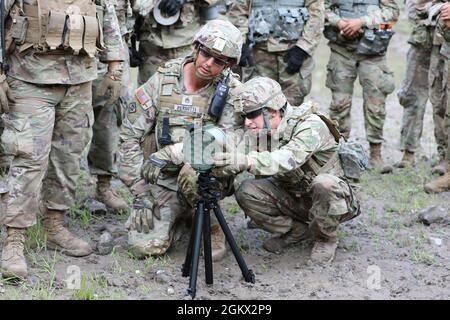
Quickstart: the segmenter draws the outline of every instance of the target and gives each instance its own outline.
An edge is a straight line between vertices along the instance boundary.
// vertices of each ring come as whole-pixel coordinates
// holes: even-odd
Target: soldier
[[[330,118],[338,121],[341,131],[345,137],[349,137],[351,128],[350,115],[353,92],[353,84],[358,76],[363,90],[363,104],[367,136],[370,146],[370,162],[373,167],[380,169],[384,167],[381,151],[383,139],[383,129],[385,117],[385,102],[387,95],[394,91],[394,81],[393,74],[387,67],[385,54],[392,34],[392,24],[398,19],[399,9],[395,0],[325,0],[326,16],[324,35],[328,40],[331,53],[327,69],[326,86],[332,91],[332,101],[330,107]]]
[[[427,193],[438,193],[446,191],[450,189],[450,105],[450,89],[448,84],[450,83],[450,5],[448,2],[441,5],[439,22],[436,28],[437,32],[442,35],[444,41],[439,52],[440,56],[439,60],[444,60],[444,68],[442,71],[443,81],[445,92],[442,93],[438,106],[441,106],[442,109],[438,110],[434,110],[435,121],[440,118],[441,123],[437,125],[435,122],[435,127],[439,125],[441,126],[442,142],[439,146],[443,155],[442,158],[443,169],[445,169],[443,176],[440,177],[426,184],[424,188]],[[433,69],[434,72],[441,71],[437,69]],[[430,68],[430,75],[432,71]],[[433,90],[431,86],[430,91]],[[446,109],[442,108],[443,105]]]
[[[123,59],[122,41],[114,8],[110,1],[74,0],[70,2],[58,0],[38,1],[34,0],[8,1],[7,41],[5,48],[9,53],[7,58],[10,68],[7,75],[1,75],[3,91],[11,90],[15,100],[9,102],[9,113],[3,116],[5,127],[2,137],[2,143],[7,153],[14,156],[10,166],[8,178],[9,193],[5,202],[6,208],[0,220],[8,230],[2,253],[3,277],[27,277],[27,267],[24,254],[25,229],[35,224],[41,206],[44,210],[43,228],[46,234],[47,248],[60,250],[69,256],[85,256],[92,252],[91,246],[85,241],[77,237],[63,226],[65,211],[74,205],[76,186],[79,174],[79,160],[92,135],[93,114],[92,107],[92,80],[97,77],[96,53],[101,50],[100,60],[108,64],[108,81],[103,84],[110,90],[120,83],[120,63]],[[40,206],[41,189],[43,198]]]
[[[143,85],[157,70],[160,64],[172,59],[184,57],[191,53],[191,45],[193,37],[203,24],[202,11],[216,4],[219,0],[143,0],[136,1],[134,9],[139,14],[136,30],[139,41],[139,53],[144,62],[139,66],[138,84]]]
[[[433,2],[429,0],[407,0],[408,17],[413,26],[412,32],[408,42],[411,45],[407,54],[407,65],[406,76],[402,83],[401,88],[397,93],[399,101],[404,109],[402,124],[400,145],[403,152],[403,158],[396,166],[400,168],[410,167],[415,164],[415,152],[418,147],[423,128],[423,122],[428,96],[428,72],[430,65],[430,60],[432,44],[432,36],[434,27],[428,25],[427,21],[419,10],[422,5]]]
[[[280,252],[289,245],[297,243],[312,236],[315,240],[310,259],[316,263],[330,263],[334,257],[337,244],[337,229],[339,224],[353,218],[359,214],[359,205],[348,182],[344,177],[337,153],[341,136],[330,120],[315,112],[314,103],[306,102],[298,107],[291,106],[282,92],[279,84],[270,78],[256,77],[243,84],[237,92],[238,96],[237,104],[241,106],[245,117],[245,127],[253,134],[264,132],[271,136],[272,146],[275,140],[279,148],[252,150],[245,154],[240,150],[246,150],[239,146],[236,152],[215,154],[215,167],[212,172],[217,177],[233,175],[245,170],[263,178],[245,180],[235,194],[238,204],[256,225],[267,231],[282,235],[267,239],[262,246],[270,252]]]
[[[254,45],[252,52],[253,60],[255,67],[255,75],[269,77],[280,83],[284,93],[292,105],[300,105],[305,97],[311,90],[311,81],[314,65],[312,57],[320,41],[324,23],[324,0],[295,0],[291,1],[259,0],[252,0],[248,25],[249,29],[248,36],[250,44]]]
[[[101,86],[105,79],[107,72],[107,65],[100,62],[98,64],[98,78],[93,81],[93,102],[94,114],[93,135],[88,156],[88,160],[91,174],[97,176],[96,198],[114,212],[123,212],[127,211],[128,207],[127,203],[111,188],[111,180],[113,175],[117,174],[117,166],[116,166],[118,147],[118,138],[119,130],[122,120],[122,109],[126,109],[126,104],[130,97],[130,75],[129,54],[125,51],[125,60],[122,64],[122,81],[121,86],[116,89],[121,91],[114,93],[116,97],[111,98],[101,91]],[[125,45],[128,44],[133,29],[134,23],[132,8],[132,4],[130,0],[117,0],[116,12],[121,30],[122,40]],[[127,49],[126,45],[123,49]]]
[[[186,125],[205,123],[215,123],[226,130],[243,125],[242,120],[234,111],[232,102],[235,98],[234,91],[239,82],[229,69],[239,61],[243,39],[240,31],[229,22],[222,20],[211,20],[194,37],[194,52],[187,57],[168,61],[142,86],[135,93],[135,100],[129,104],[127,115],[122,126],[119,173],[121,179],[132,191],[137,198],[128,221],[130,250],[137,256],[161,255],[167,251],[173,240],[178,222],[184,218],[190,218],[197,196],[195,188],[197,175],[188,164],[184,165],[177,161],[171,165],[167,164],[171,158],[164,158],[167,150],[172,151],[183,140]],[[208,113],[208,107],[213,97],[218,81],[223,81],[229,76],[230,91],[220,119]],[[221,259],[226,253],[225,238],[217,222],[212,224],[212,252],[214,261]],[[155,132],[156,151],[148,160],[143,156],[142,138],[150,132]],[[223,184],[224,195],[230,193],[225,190],[232,187],[232,183]],[[151,184],[146,185],[140,175]]]

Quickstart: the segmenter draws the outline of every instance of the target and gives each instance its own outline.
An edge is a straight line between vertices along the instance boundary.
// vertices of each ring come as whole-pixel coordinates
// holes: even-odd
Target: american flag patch
[[[143,88],[138,88],[135,94],[138,101],[141,105],[144,105],[150,98]]]

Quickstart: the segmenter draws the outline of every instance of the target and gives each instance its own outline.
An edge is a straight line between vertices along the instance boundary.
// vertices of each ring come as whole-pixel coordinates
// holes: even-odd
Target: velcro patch
[[[174,108],[174,110],[185,112],[194,113],[200,113],[200,108],[196,106],[190,105],[175,105]]]
[[[129,102],[128,108],[128,112],[131,113],[135,113],[137,109],[136,107],[136,103],[135,102],[131,102],[130,104]]]
[[[147,101],[151,100],[149,96],[142,87],[136,90],[135,94],[138,101],[141,105],[145,105]]]

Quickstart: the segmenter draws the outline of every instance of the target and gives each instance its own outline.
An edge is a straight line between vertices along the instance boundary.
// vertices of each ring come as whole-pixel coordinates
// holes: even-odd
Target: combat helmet
[[[240,60],[243,41],[243,37],[241,31],[228,21],[215,19],[210,21],[203,26],[194,37],[194,44],[201,44],[213,52],[235,60],[237,64]]]

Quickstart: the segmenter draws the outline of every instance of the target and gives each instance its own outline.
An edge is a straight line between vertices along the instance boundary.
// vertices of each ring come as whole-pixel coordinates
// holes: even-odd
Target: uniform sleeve
[[[381,10],[374,11],[367,15],[360,18],[362,21],[363,27],[372,28],[378,27],[377,26],[382,23],[392,23],[397,21],[399,16],[400,12],[399,8],[395,0],[380,0],[380,6]]]
[[[227,15],[228,20],[235,26],[240,30],[243,35],[243,38],[246,39],[248,32],[248,20],[250,9],[250,0],[237,0],[232,2],[231,6]]]
[[[124,61],[125,57],[125,51],[122,39],[120,27],[116,13],[114,3],[110,0],[106,0],[104,5],[103,28],[103,33],[105,49],[101,52],[100,57],[100,61],[104,62],[113,61]]]
[[[131,186],[140,180],[140,172],[144,159],[141,143],[144,137],[153,129],[156,122],[156,102],[157,88],[159,88],[159,73],[157,73],[150,78],[148,82],[135,91],[145,88],[146,94],[150,95],[150,100],[146,104],[142,105],[136,97],[128,104],[127,115],[123,120],[120,132],[120,145],[119,152],[120,160],[118,166],[119,177],[127,186]]]
[[[252,151],[248,154],[250,165],[250,172],[255,175],[271,176],[278,174],[283,174],[301,166],[315,153],[324,149],[330,141],[334,141],[327,127],[317,116],[313,116],[298,124],[292,138],[287,144],[272,152],[266,151],[262,152]]]
[[[339,20],[341,19],[340,15],[335,12],[332,8],[332,4],[333,4],[331,0],[324,0],[325,10],[325,24],[331,26],[337,27],[338,25]]]
[[[306,7],[309,13],[309,18],[305,24],[303,32],[301,37],[297,42],[297,46],[298,46],[311,56],[312,56],[320,41],[322,34],[324,26],[324,19],[325,13],[324,0],[310,0],[306,2]]]

